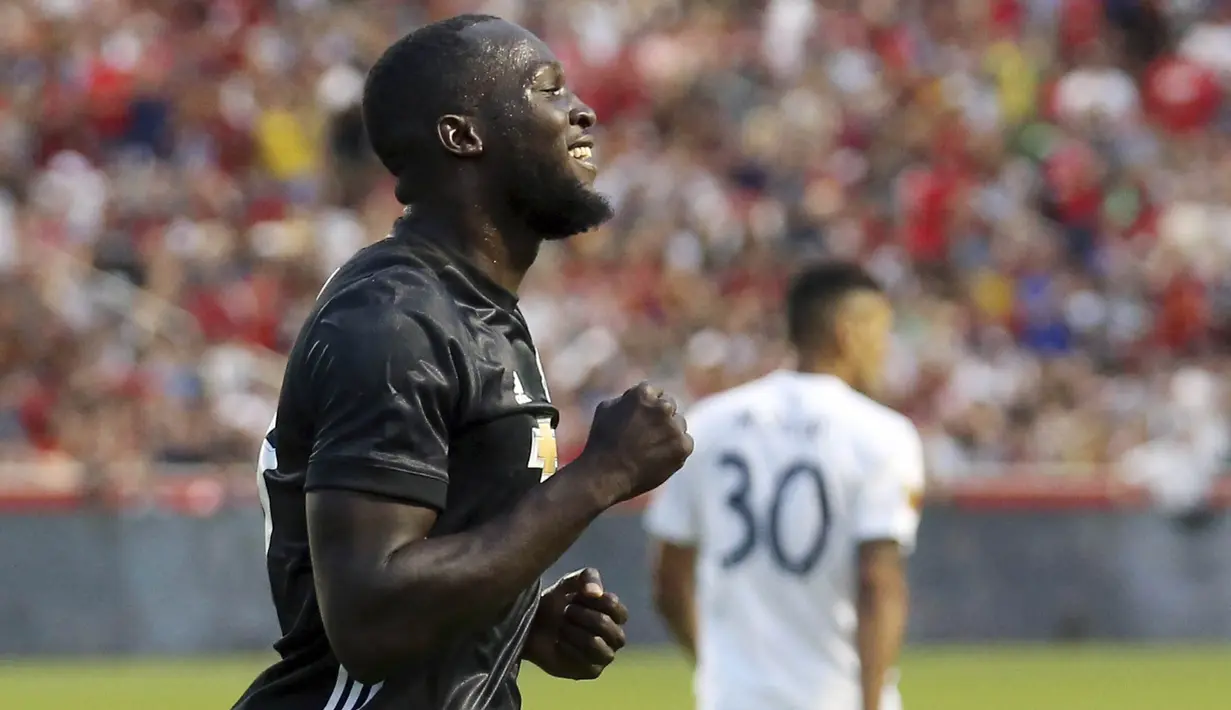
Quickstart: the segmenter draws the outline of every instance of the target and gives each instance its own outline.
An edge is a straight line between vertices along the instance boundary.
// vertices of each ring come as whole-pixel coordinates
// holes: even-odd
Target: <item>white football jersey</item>
[[[924,476],[922,447],[917,430],[906,417],[858,393],[834,376],[780,371],[699,402],[687,416],[696,447],[684,468],[658,491],[646,513],[646,529],[657,539],[697,547],[697,670],[695,686],[699,710],[859,710],[862,706],[856,640],[856,567],[858,546],[863,541],[892,539],[909,552],[915,541]],[[892,710],[901,706],[894,679],[887,684],[881,707]]]

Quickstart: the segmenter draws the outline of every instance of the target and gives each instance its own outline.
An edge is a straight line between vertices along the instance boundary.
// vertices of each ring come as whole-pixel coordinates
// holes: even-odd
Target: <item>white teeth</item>
[[[569,155],[574,158],[580,160],[589,160],[592,156],[592,149],[587,146],[578,146],[569,150]]]

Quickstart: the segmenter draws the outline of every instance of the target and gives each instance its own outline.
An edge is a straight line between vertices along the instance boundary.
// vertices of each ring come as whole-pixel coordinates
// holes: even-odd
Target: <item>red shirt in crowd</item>
[[[1096,40],[1099,36],[1104,24],[1104,9],[1102,0],[1063,0],[1060,8],[1059,37],[1064,48],[1070,50]]]
[[[19,418],[31,445],[41,451],[51,451],[56,449],[58,444],[54,429],[51,425],[51,411],[57,401],[54,392],[42,386],[36,386],[29,391],[20,403]]]
[[[1020,32],[1023,20],[1023,13],[1021,3],[1017,0],[991,0],[991,6],[989,16],[989,21],[993,30],[1000,36],[1017,36]]]
[[[269,274],[256,274],[249,277],[198,291],[188,302],[187,307],[196,319],[205,337],[214,342],[237,339],[271,349],[277,349],[281,316],[285,303],[284,290],[279,279]]]
[[[904,72],[914,66],[917,54],[916,42],[907,29],[901,26],[889,26],[873,30],[870,37],[872,46],[874,50],[887,70],[895,72]]]
[[[1096,166],[1097,156],[1087,144],[1074,140],[1064,144],[1050,154],[1044,164],[1045,177],[1057,200],[1061,219],[1067,225],[1091,225],[1098,221],[1103,201],[1102,189],[1097,179]]]
[[[1208,332],[1210,325],[1210,313],[1204,285],[1198,278],[1189,273],[1183,273],[1176,276],[1162,293],[1161,304],[1156,323],[1156,334],[1160,342],[1169,348],[1180,350],[1196,345]]]
[[[961,172],[955,167],[930,166],[908,169],[899,176],[898,191],[898,201],[901,221],[906,247],[914,259],[925,262],[936,262],[946,260],[948,253],[948,231],[956,200],[960,199],[964,185]]]
[[[128,123],[128,108],[132,93],[132,77],[127,73],[103,61],[97,59],[92,62],[88,72],[87,87],[87,99],[93,126],[99,136],[111,139],[118,138],[126,131]]]
[[[1177,133],[1188,132],[1208,125],[1216,116],[1222,99],[1222,91],[1215,73],[1207,67],[1181,57],[1162,57],[1152,62],[1143,79],[1143,94],[1145,107],[1154,122],[1168,130]]]

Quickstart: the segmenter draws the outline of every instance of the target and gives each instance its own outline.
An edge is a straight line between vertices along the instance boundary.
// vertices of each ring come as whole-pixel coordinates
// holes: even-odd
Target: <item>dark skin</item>
[[[497,621],[517,595],[540,578],[598,515],[611,506],[657,487],[682,466],[693,446],[673,400],[645,383],[597,408],[586,448],[575,461],[532,489],[504,515],[459,534],[427,538],[438,516],[435,510],[369,495],[333,490],[313,491],[307,495],[307,520],[316,588],[326,632],[337,658],[359,682],[378,683],[398,669],[428,658],[455,639]],[[477,117],[445,115],[436,122],[442,157],[427,183],[435,187],[412,208],[418,232],[452,241],[495,281],[512,291],[519,285],[543,238],[522,225],[499,199],[497,135]],[[596,571],[587,569],[565,577],[545,592],[522,656],[556,677],[580,679],[596,678],[625,643],[623,627],[628,610],[604,588]],[[559,64],[537,37],[505,22],[483,22],[464,31],[511,49],[517,62],[508,69],[509,90],[520,98],[526,135],[587,186],[593,179],[593,169],[568,156],[568,148],[589,140],[583,134],[594,122],[593,112],[565,89]]]
[[[330,490],[307,495],[308,529],[318,597],[327,634],[339,661],[361,682],[380,682],[396,669],[424,659],[460,635],[495,622],[518,593],[535,582],[601,512],[618,503],[654,489],[680,468],[693,447],[674,403],[652,387],[641,384],[597,410],[588,444],[578,459],[532,490],[507,514],[468,531],[443,537],[426,538],[437,517],[434,510],[367,495]],[[545,593],[544,604],[523,657],[556,677],[595,678],[624,644],[623,633],[589,612],[598,612],[619,627],[628,616],[619,601],[581,573],[564,579]]]
[[[435,132],[444,151],[433,178],[424,182],[426,197],[414,206],[413,218],[418,229],[434,233],[439,239],[452,241],[500,286],[515,294],[546,237],[527,226],[499,196],[506,190],[503,173],[490,169],[482,158],[512,159],[502,151],[489,125],[494,119],[449,114],[438,119]],[[590,189],[598,173],[594,165],[569,158],[569,148],[579,146],[592,147],[595,141],[586,132],[598,122],[594,111],[567,88],[563,67],[548,47],[530,32],[506,22],[486,22],[474,25],[462,33],[482,41],[517,47],[509,53],[523,61],[509,69],[504,93],[527,111],[527,129],[559,163],[559,168]]]
[[[542,596],[532,635],[523,656],[556,677],[585,680],[597,678],[627,641],[622,626],[628,621],[628,611],[615,595],[604,591],[598,570],[587,568],[564,577]]]

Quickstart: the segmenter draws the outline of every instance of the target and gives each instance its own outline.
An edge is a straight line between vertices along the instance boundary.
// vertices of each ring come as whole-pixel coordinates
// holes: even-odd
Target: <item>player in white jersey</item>
[[[865,395],[878,387],[892,324],[892,308],[875,281],[856,265],[827,262],[798,275],[788,295],[788,331],[798,357],[796,370],[779,372],[698,402],[688,415],[696,451],[684,468],[653,498],[645,522],[654,541],[655,602],[677,640],[697,660],[695,686],[698,710],[899,710],[895,665],[907,617],[907,589],[903,559],[915,542],[924,477],[920,437],[908,419]]]

